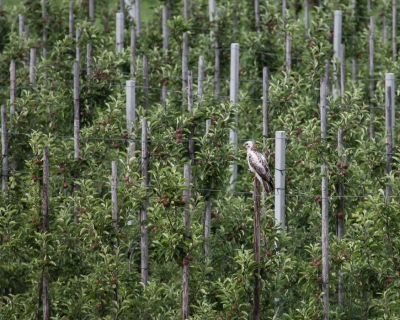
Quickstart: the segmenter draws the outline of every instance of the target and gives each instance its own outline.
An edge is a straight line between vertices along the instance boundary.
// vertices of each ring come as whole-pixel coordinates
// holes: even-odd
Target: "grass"
[[[155,5],[159,4],[159,0],[142,0],[141,3],[142,17],[142,21],[146,21],[150,20],[152,13],[152,7]],[[15,6],[22,4],[25,0],[2,0],[3,4],[4,7]],[[59,4],[63,3],[63,1],[68,3],[71,1],[69,0],[51,0],[52,3],[55,3]],[[110,1],[110,7],[119,5],[119,1],[118,0]]]

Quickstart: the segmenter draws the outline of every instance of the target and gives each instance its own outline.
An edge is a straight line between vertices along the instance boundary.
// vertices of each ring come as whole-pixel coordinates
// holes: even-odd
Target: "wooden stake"
[[[24,37],[24,30],[25,20],[24,15],[20,14],[18,15],[19,21],[19,35],[20,39],[23,39]]]
[[[266,151],[266,141],[268,137],[268,100],[269,82],[269,78],[268,80],[269,74],[268,67],[264,67],[263,70],[263,121],[263,132],[262,130],[263,136],[263,143],[264,151]]]
[[[308,33],[309,31],[309,0],[305,0],[304,3],[304,16],[305,32],[305,36],[307,40],[309,37]]]
[[[74,64],[74,120],[79,120],[79,112],[80,108],[79,101],[79,66],[78,61],[75,61]]]
[[[260,226],[261,204],[261,197],[260,184],[258,179],[254,179],[254,231],[254,260],[259,266],[260,264]],[[255,283],[254,287],[253,304],[253,320],[260,320],[260,296],[261,292],[260,279],[260,267],[256,267],[258,268],[254,271]]]
[[[344,147],[343,142],[343,129],[339,126],[338,133],[338,151],[340,162],[343,166],[346,162],[345,156],[343,154]],[[338,287],[337,291],[338,293],[337,297],[339,305],[343,305],[344,301],[344,285],[342,277],[342,271],[343,270],[339,269],[338,274]],[[344,193],[344,183],[343,178],[338,185],[339,206],[339,210],[345,214],[344,207],[344,200],[345,202]],[[337,217],[337,235],[339,242],[344,235],[345,231],[345,216],[341,217]]]
[[[340,83],[341,99],[341,103],[344,104],[345,88],[345,45],[343,44],[341,44],[340,49]]]
[[[117,163],[116,161],[112,161],[112,167],[111,188],[111,192],[112,210],[112,214],[113,226],[117,234],[118,230],[118,212],[117,191]]]
[[[47,43],[47,34],[48,34],[46,25],[43,28],[43,57],[46,61],[47,59],[47,51],[46,47]],[[42,0],[42,17],[46,22],[44,23],[47,24],[47,19],[46,4],[46,0]]]
[[[215,53],[214,74],[214,91],[215,99],[219,101],[220,83],[219,75],[220,73],[220,50],[219,46],[218,35],[216,35],[214,45],[215,49]],[[210,19],[210,24],[212,21],[213,25],[215,22],[215,26],[218,31],[218,22]],[[215,0],[210,0],[210,11],[211,9],[211,1],[213,4],[215,8]],[[215,12],[218,17],[218,11],[215,11]],[[210,32],[211,36],[215,33],[211,32]],[[211,16],[211,10],[210,12],[210,18]],[[213,13],[214,15],[214,10]]]
[[[147,285],[148,277],[148,241],[147,218],[147,202],[143,201],[142,205],[141,216],[141,280],[144,285]],[[142,119],[142,180],[142,187],[147,189],[148,183],[148,157],[147,134],[147,119]]]
[[[185,105],[187,104],[187,100],[185,91],[187,90],[188,82],[187,76],[188,72],[188,56],[189,46],[188,39],[188,35],[185,31],[183,34],[182,56],[182,96],[183,94],[182,104]]]
[[[286,38],[286,70],[287,74],[290,74],[291,70],[291,51],[292,41],[292,37],[287,35]]]
[[[394,84],[394,73],[386,73],[386,82],[385,87],[386,85],[385,104],[385,116],[386,138],[386,173],[390,174],[392,170],[392,160],[394,152],[394,95],[395,91]],[[388,185],[386,187],[386,198],[387,204],[389,201],[392,194],[392,187]]]
[[[116,48],[118,54],[122,53],[124,46],[124,14],[120,12],[118,13],[116,13]]]
[[[279,223],[280,227],[278,231],[279,233],[283,232],[285,224],[285,178],[286,174],[285,169],[285,159],[286,139],[286,135],[285,131],[276,131],[275,136],[275,220]]]
[[[80,154],[79,153],[79,144],[80,126],[80,121],[77,119],[75,119],[74,122],[74,158],[77,159],[78,159]]]
[[[130,80],[126,82],[126,111],[127,131],[129,139],[131,139],[133,125],[136,121],[136,104],[135,85],[135,81],[131,80]],[[129,140],[128,145],[128,162],[129,164],[129,160],[132,156],[135,150],[135,142],[131,140]]]
[[[94,1],[95,0],[89,0],[89,19],[91,23],[92,26],[94,26],[95,18]]]
[[[8,174],[9,167],[8,169],[8,142],[7,121],[7,117],[6,106],[3,104],[1,108],[1,131],[2,131],[1,135],[2,151],[2,191],[6,190],[7,186],[9,172]]]
[[[369,136],[370,140],[373,140],[375,135],[374,129],[374,125],[373,123],[375,118],[374,111],[374,106],[372,102],[372,100],[374,96],[374,79],[373,81],[374,75],[374,40],[375,34],[374,30],[375,28],[374,17],[370,17],[370,24],[369,45],[369,70],[370,82],[369,87],[370,109],[370,123]]]
[[[88,43],[87,46],[87,75],[90,76],[91,74],[92,57],[92,47],[91,43]]]
[[[188,1],[189,0],[183,0],[183,12],[184,18],[186,22],[187,23],[189,19]]]
[[[190,240],[190,206],[191,190],[190,188],[191,168],[189,164],[184,164],[184,177],[186,180],[186,188],[187,188],[184,192],[185,204],[184,217],[183,221],[185,229],[185,238]],[[189,319],[189,270],[190,272],[189,265],[190,261],[185,258],[183,260],[183,266],[182,289],[182,319]]]
[[[10,106],[11,104],[10,111],[10,112],[12,116],[15,112],[15,106],[14,104],[16,96],[16,65],[15,60],[11,60],[10,67]]]
[[[125,7],[124,0],[120,0],[120,8],[119,13],[122,13],[123,17],[124,20],[125,18],[124,16],[125,12]]]
[[[135,23],[136,29],[136,33],[137,37],[140,37],[141,35],[141,7],[140,0],[136,0],[136,6],[135,4],[136,14],[136,25]]]
[[[193,82],[192,71],[189,70],[188,73],[188,110],[191,115],[193,115]],[[189,153],[191,160],[191,164],[194,165],[195,157],[194,142],[193,138],[194,134],[194,128],[190,128],[189,148]]]
[[[340,46],[342,42],[342,11],[338,10],[334,10],[334,29],[333,50],[334,54],[333,55],[334,60],[336,61],[340,60]],[[337,69],[336,62],[334,62],[334,75],[333,88],[332,92],[334,100],[336,100],[338,96],[337,81],[338,77],[337,76]]]
[[[69,7],[69,36],[72,40],[73,39],[74,29],[74,3],[75,2],[71,1]]]
[[[198,101],[200,101],[203,99],[204,89],[204,56],[200,56],[199,58],[198,73],[198,91],[197,93],[198,97]]]
[[[81,30],[80,28],[76,28],[76,61],[80,62],[80,48],[78,44],[79,44],[79,39],[81,35]]]
[[[326,96],[328,96],[330,92],[330,80],[329,82],[330,76],[330,62],[329,60],[325,60],[325,76],[324,74],[325,80],[325,84],[326,84],[325,88],[326,92]]]
[[[136,40],[135,29],[134,25],[131,29],[131,47],[130,45],[131,52],[131,56],[130,54],[131,60],[131,77],[133,80],[135,68],[136,50]]]
[[[286,14],[287,4],[287,0],[282,0],[282,12],[283,26],[285,30],[286,27]]]
[[[396,0],[392,0],[392,51],[393,59],[395,59],[397,54],[397,32],[396,34],[397,26],[397,13]]]
[[[148,58],[145,54],[143,57],[143,76],[144,82],[143,87],[145,97],[144,104],[144,109],[147,110],[148,110],[149,106],[149,83],[148,64]]]
[[[29,77],[30,79],[30,83],[31,85],[35,84],[35,75],[36,69],[35,71],[36,61],[36,48],[31,48],[30,51],[30,67],[29,71],[30,73]]]
[[[260,15],[259,4],[259,0],[254,0],[254,5],[255,21],[255,25],[256,31],[260,31]]]
[[[231,43],[231,52],[230,75],[230,99],[231,103],[236,104],[238,103],[239,83],[239,43]],[[236,152],[237,151],[238,137],[237,127],[236,129],[230,129],[229,136],[229,141],[232,146]],[[238,169],[237,165],[231,165],[230,170],[232,173],[230,180],[231,186],[237,178]],[[235,125],[238,126],[238,115],[236,112],[235,117]]]
[[[42,228],[44,233],[49,233],[49,174],[50,176],[49,169],[49,148],[45,146],[44,150],[43,169],[43,203]],[[49,286],[48,269],[45,265],[43,268],[42,282],[42,286],[43,294],[42,292],[43,308],[43,320],[50,320],[50,313],[49,290]],[[46,252],[43,252],[43,259],[46,254]]]
[[[328,320],[329,318],[329,272],[328,258],[329,242],[328,204],[328,182],[326,174],[326,167],[325,158],[323,155],[323,164],[321,168],[322,176],[322,223],[322,273],[323,289],[324,297],[323,295],[324,309],[324,320]],[[326,78],[322,77],[320,83],[320,104],[321,126],[321,139],[324,144],[326,143],[327,132],[326,111],[326,86],[325,79]]]
[[[384,14],[382,18],[383,20],[382,22],[383,26],[383,30],[382,35],[383,41],[387,41],[388,35],[386,16],[385,14],[387,11],[386,0],[383,0],[384,11],[383,9]]]

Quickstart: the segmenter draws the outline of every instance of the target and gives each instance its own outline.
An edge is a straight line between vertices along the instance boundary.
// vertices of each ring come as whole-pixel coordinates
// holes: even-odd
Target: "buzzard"
[[[269,169],[268,164],[266,159],[262,153],[257,150],[256,144],[252,141],[248,141],[243,145],[247,150],[247,158],[249,166],[249,170],[254,173],[256,177],[264,188],[266,193],[269,194],[274,190],[274,185],[272,177]]]

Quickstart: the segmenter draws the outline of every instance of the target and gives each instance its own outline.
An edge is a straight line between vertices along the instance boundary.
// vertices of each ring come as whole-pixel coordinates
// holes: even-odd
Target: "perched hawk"
[[[274,189],[273,179],[270,172],[267,161],[263,154],[260,152],[258,150],[255,143],[252,141],[248,141],[243,145],[247,150],[247,158],[249,166],[249,170],[254,173],[256,177],[264,188],[267,194],[271,193]]]

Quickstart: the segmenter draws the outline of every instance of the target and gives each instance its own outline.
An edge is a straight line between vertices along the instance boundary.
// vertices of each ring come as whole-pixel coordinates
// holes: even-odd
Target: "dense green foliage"
[[[208,22],[208,0],[191,1],[190,21],[184,22],[181,1],[172,1],[168,53],[162,50],[161,0],[154,10],[154,16],[143,28],[141,37],[136,39],[136,58],[133,78],[136,82],[137,121],[132,136],[126,134],[125,81],[130,79],[130,20],[126,17],[125,50],[121,55],[115,51],[115,15],[117,4],[96,0],[96,25],[89,24],[87,1],[75,0],[75,25],[83,30],[78,43],[68,37],[68,2],[48,1],[48,18],[42,20],[39,2],[27,0],[23,6],[0,10],[0,98],[10,111],[9,75],[10,61],[15,59],[17,67],[16,113],[8,116],[8,155],[10,167],[8,187],[0,201],[0,319],[32,319],[41,314],[41,279],[45,270],[50,279],[51,319],[142,319],[179,319],[181,313],[182,261],[190,256],[190,319],[251,319],[255,263],[253,259],[253,213],[252,176],[248,171],[243,147],[236,151],[229,144],[229,130],[235,127],[234,114],[238,112],[239,147],[246,140],[262,141],[262,67],[268,66],[271,74],[269,96],[269,132],[266,155],[274,171],[274,131],[283,130],[287,132],[286,165],[286,229],[279,234],[272,209],[268,209],[261,219],[261,309],[262,319],[322,319],[321,242],[321,165],[325,156],[329,169],[330,246],[329,251],[330,319],[400,319],[400,242],[398,158],[394,156],[394,171],[388,176],[385,172],[384,72],[399,73],[399,61],[392,58],[391,41],[381,39],[383,17],[390,27],[391,8],[376,0],[370,14],[376,17],[375,36],[374,112],[375,140],[369,140],[370,111],[368,64],[369,19],[365,0],[357,2],[357,11],[353,12],[351,1],[325,1],[322,7],[311,5],[311,22],[307,37],[302,18],[303,11],[299,1],[288,1],[287,26],[284,31],[281,4],[271,0],[260,2],[261,28],[256,32],[252,1],[218,1],[218,24]],[[343,10],[343,42],[346,46],[346,67],[355,59],[358,64],[357,81],[352,80],[352,70],[346,69],[346,91],[342,100],[328,97],[328,138],[321,142],[319,114],[320,79],[325,73],[325,60],[332,60],[333,10]],[[195,96],[193,116],[182,103],[182,32],[189,32],[189,68],[196,76],[199,55],[205,58],[205,95],[201,101]],[[81,125],[80,158],[74,158],[73,125],[73,65],[76,45],[81,47],[80,108]],[[190,238],[184,237],[183,165],[190,162],[188,143],[192,131],[195,139],[195,163],[193,167]],[[149,258],[149,283],[145,287],[140,281],[140,211],[143,201],[148,202]],[[45,145],[50,148],[50,232],[42,233],[42,158]],[[230,45],[233,41],[240,44],[240,92],[238,105],[229,103]],[[140,145],[142,118],[148,119],[149,153],[149,187],[142,188]],[[118,161],[118,231],[112,226],[110,189],[111,161]],[[221,88],[218,101],[213,92],[214,58],[214,36],[219,39],[221,58]],[[210,255],[204,256],[204,222],[205,200],[212,200],[212,235],[209,242]],[[30,85],[26,57],[31,47],[38,48],[36,84]],[[144,110],[145,97],[142,63],[143,53],[149,58],[149,110]],[[292,36],[292,71],[288,74],[285,69],[285,50],[283,38],[285,31]],[[29,40],[19,39],[17,14],[24,10],[30,30]],[[338,155],[337,135],[339,126],[344,129],[346,165]],[[93,48],[92,74],[86,75],[85,47],[90,42]],[[229,186],[230,164],[239,165],[239,176],[234,187]],[[345,289],[343,304],[336,302],[339,269]],[[135,141],[137,152],[127,165],[127,141]],[[336,235],[338,219],[345,219],[346,232],[340,241]],[[165,105],[160,104],[161,86],[168,85],[168,97]],[[344,207],[338,197],[338,184],[345,181]],[[387,202],[384,191],[386,183],[393,186],[393,198]],[[42,42],[42,29],[46,25],[49,31],[47,43]],[[206,119],[212,119],[211,131],[206,135]],[[48,59],[40,57],[42,47],[47,47]],[[264,202],[266,209],[271,207],[273,196]],[[115,302],[115,290],[118,286],[118,298]]]

